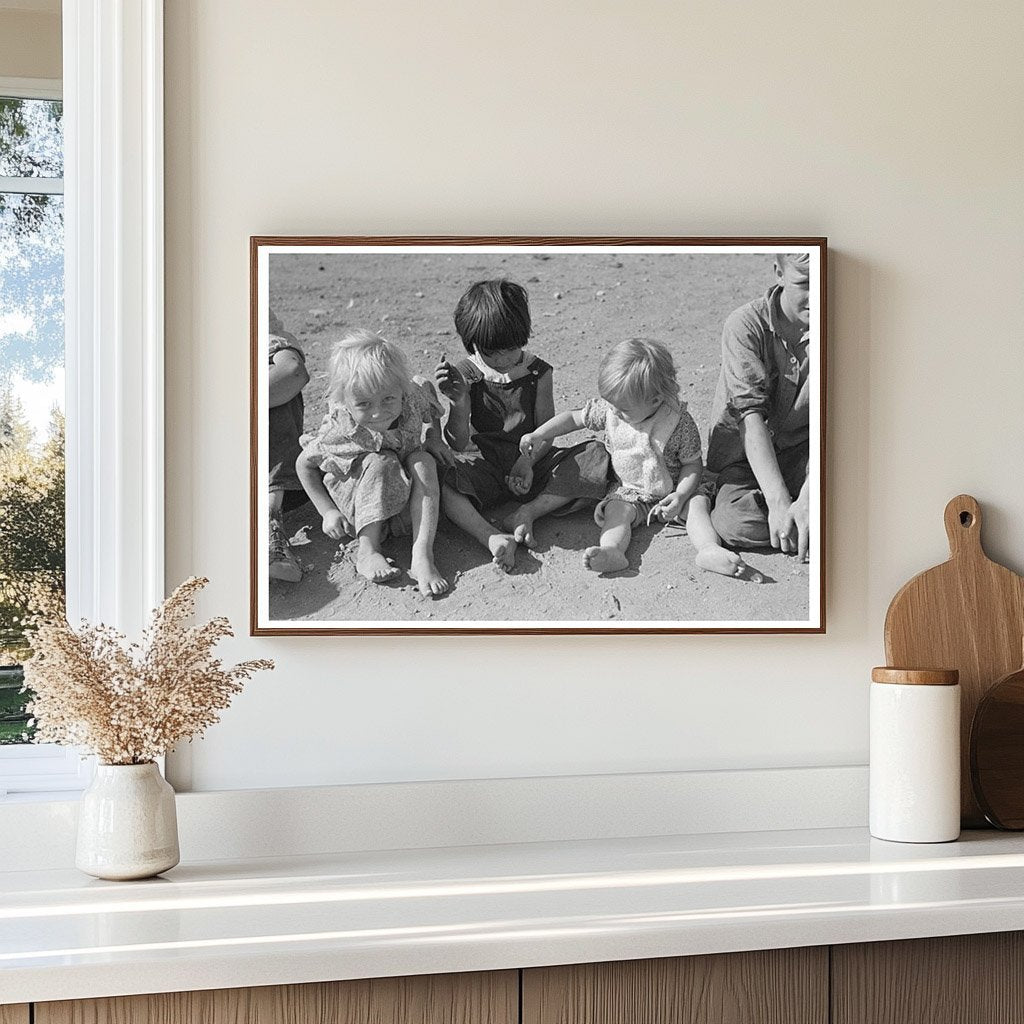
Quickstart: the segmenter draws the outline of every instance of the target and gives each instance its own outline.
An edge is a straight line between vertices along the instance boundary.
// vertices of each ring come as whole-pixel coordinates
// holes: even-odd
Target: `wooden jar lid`
[[[918,685],[937,685],[942,686],[957,685],[959,681],[959,671],[955,669],[939,669],[935,668],[907,669],[888,667],[874,667],[871,676],[873,682],[887,684]]]

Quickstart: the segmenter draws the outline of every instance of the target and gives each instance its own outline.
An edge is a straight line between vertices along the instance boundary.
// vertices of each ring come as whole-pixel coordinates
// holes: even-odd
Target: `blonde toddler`
[[[581,428],[604,432],[615,479],[608,493],[595,509],[595,520],[601,531],[599,545],[587,547],[582,558],[586,568],[599,573],[619,572],[629,566],[627,552],[633,529],[654,519],[662,522],[685,521],[700,567],[732,576],[753,578],[754,574],[738,555],[722,547],[710,521],[710,503],[700,490],[702,475],[701,441],[697,426],[680,399],[675,367],[669,350],[660,342],[647,339],[630,339],[615,346],[603,359],[598,372],[598,397],[581,409],[560,414],[522,438],[521,451],[530,458],[540,445]]]
[[[317,434],[302,436],[303,449],[295,464],[300,481],[322,517],[323,533],[337,540],[350,536],[358,538],[357,572],[374,583],[388,583],[401,573],[383,554],[381,546],[393,525],[411,517],[412,537],[411,573],[425,597],[446,593],[450,585],[435,567],[433,549],[439,511],[439,486],[435,459],[449,465],[454,457],[440,436],[440,404],[430,382],[413,378],[406,357],[400,348],[370,331],[357,329],[339,341],[331,358],[327,412]]]

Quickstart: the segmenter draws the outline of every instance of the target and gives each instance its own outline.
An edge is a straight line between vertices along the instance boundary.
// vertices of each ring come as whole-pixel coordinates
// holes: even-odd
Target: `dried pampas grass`
[[[125,635],[105,625],[94,626],[84,621],[76,631],[63,617],[39,621],[32,639],[33,655],[25,664],[25,688],[35,694],[27,708],[36,720],[35,741],[86,748],[107,765],[146,764],[185,739],[195,737],[219,720],[219,716],[252,673],[274,668],[272,660],[249,660],[226,669],[212,651],[221,639],[234,635],[226,618],[218,617],[199,627],[185,625],[194,613],[196,596],[209,581],[195,576],[185,581],[156,609],[140,643],[128,644]]]

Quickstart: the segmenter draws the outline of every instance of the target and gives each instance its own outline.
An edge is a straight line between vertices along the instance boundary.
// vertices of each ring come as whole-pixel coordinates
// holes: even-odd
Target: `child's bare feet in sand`
[[[401,570],[391,564],[380,551],[368,544],[360,543],[356,558],[356,568],[358,573],[369,581],[376,583],[386,583],[400,575]]]
[[[517,544],[516,538],[510,534],[493,533],[487,540],[487,545],[492,554],[492,561],[501,571],[508,572],[514,567]]]
[[[534,520],[528,513],[524,514],[524,510],[521,506],[503,520],[502,525],[513,537],[517,544],[522,544],[528,548],[532,549],[536,547],[536,540],[533,532]]]
[[[737,553],[718,545],[709,544],[699,549],[696,554],[695,559],[696,564],[702,569],[738,579],[756,583],[764,583],[764,576],[747,564]]]
[[[593,546],[586,549],[583,554],[583,564],[589,570],[600,573],[607,573],[620,571],[628,567],[629,561],[625,554],[617,548]]]
[[[410,570],[410,576],[415,580],[422,595],[426,597],[437,597],[449,591],[449,583],[438,571],[430,553],[420,553],[413,552]]]

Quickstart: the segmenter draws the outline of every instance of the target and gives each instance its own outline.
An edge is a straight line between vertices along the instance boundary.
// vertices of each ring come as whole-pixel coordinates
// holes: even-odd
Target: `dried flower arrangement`
[[[202,626],[186,626],[194,612],[196,596],[209,581],[195,576],[181,584],[154,613],[140,643],[127,644],[125,635],[105,625],[94,626],[84,621],[76,631],[63,617],[38,621],[32,640],[34,654],[25,664],[25,688],[35,694],[27,709],[37,718],[36,741],[81,747],[97,755],[102,763],[115,765],[149,763],[183,739],[195,737],[219,720],[219,716],[252,673],[274,668],[272,660],[249,660],[226,669],[212,653],[218,641],[233,634],[226,617],[217,617]]]

